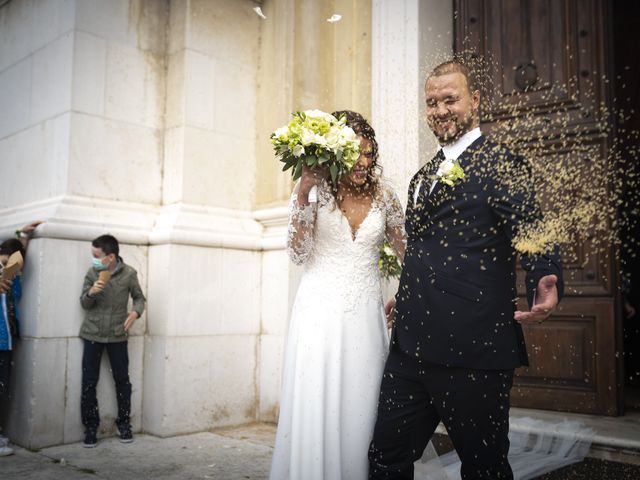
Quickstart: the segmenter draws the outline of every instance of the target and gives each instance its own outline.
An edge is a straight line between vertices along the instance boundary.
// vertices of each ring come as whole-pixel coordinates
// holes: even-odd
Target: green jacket
[[[146,301],[139,283],[136,270],[125,264],[119,257],[119,263],[102,292],[90,297],[88,293],[93,284],[98,278],[98,271],[90,267],[85,277],[80,302],[86,313],[80,332],[80,337],[87,340],[103,343],[112,343],[126,341],[128,336],[124,329],[124,323],[127,317],[129,294],[133,300],[133,306],[132,310],[137,312],[140,317],[143,313]]]

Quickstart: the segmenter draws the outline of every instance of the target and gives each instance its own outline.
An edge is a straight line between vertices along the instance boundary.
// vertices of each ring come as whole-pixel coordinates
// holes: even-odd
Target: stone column
[[[450,56],[453,50],[453,14],[451,2],[444,2],[437,0],[372,0],[372,60],[371,64],[372,104],[372,121],[380,147],[380,159],[385,175],[395,189],[402,203],[406,206],[408,184],[413,175],[435,152],[437,142],[426,126],[424,84],[426,76],[433,67]],[[385,284],[384,293],[386,299],[392,297],[397,289],[397,281],[391,281]]]
[[[453,14],[451,2],[444,2],[437,0],[372,0],[372,116],[380,147],[380,157],[386,176],[392,180],[402,202],[406,205],[406,194],[409,182],[414,173],[434,154],[437,146],[435,139],[426,126],[424,87],[425,78],[430,69],[451,55],[453,46]]]
[[[171,2],[167,59],[167,95],[164,170],[161,210],[149,238],[149,324],[145,340],[143,426],[146,431],[163,436],[209,429],[213,427],[254,421],[257,414],[257,376],[260,336],[262,226],[251,212],[255,196],[256,99],[260,18],[252,11],[253,2],[232,0],[181,0]]]

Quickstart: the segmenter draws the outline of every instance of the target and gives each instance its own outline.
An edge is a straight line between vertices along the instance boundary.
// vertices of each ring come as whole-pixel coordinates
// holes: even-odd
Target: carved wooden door
[[[601,129],[603,107],[609,103],[606,55],[606,3],[602,0],[455,0],[455,50],[475,53],[489,59],[491,77],[494,85],[491,111],[484,111],[483,132],[498,132],[500,122],[510,122],[528,115],[531,128],[522,129],[519,140],[525,146],[534,142],[543,150],[535,161],[544,161],[545,148],[555,161],[604,162],[611,139]],[[615,415],[619,413],[618,404],[616,342],[616,315],[617,307],[615,271],[610,250],[590,255],[590,239],[573,247],[573,261],[565,260],[566,295],[557,312],[546,323],[525,327],[525,333],[531,366],[517,370],[512,396],[512,406]],[[558,125],[550,118],[557,118],[560,111],[564,124]]]

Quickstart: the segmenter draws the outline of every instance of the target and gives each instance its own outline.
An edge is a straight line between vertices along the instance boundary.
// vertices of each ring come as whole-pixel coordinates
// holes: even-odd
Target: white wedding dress
[[[368,447],[372,436],[383,369],[388,351],[389,338],[384,314],[378,263],[380,246],[386,236],[394,248],[404,254],[405,241],[403,209],[395,195],[386,186],[373,202],[371,209],[356,232],[352,232],[349,223],[337,205],[327,184],[318,187],[317,201],[300,209],[294,193],[291,204],[288,245],[289,256],[295,263],[304,265],[304,271],[293,306],[284,354],[283,381],[278,428],[270,476],[270,480],[365,480],[368,476]]]

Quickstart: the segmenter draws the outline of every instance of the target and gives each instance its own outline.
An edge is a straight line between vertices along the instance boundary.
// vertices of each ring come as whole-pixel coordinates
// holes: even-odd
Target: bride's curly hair
[[[382,168],[378,163],[378,144],[376,139],[374,130],[366,119],[360,114],[354,111],[348,110],[332,111],[332,115],[337,118],[345,117],[346,121],[346,125],[352,128],[356,134],[370,141],[372,148],[372,163],[368,172],[367,187],[376,198],[381,191],[380,180],[382,172]]]

